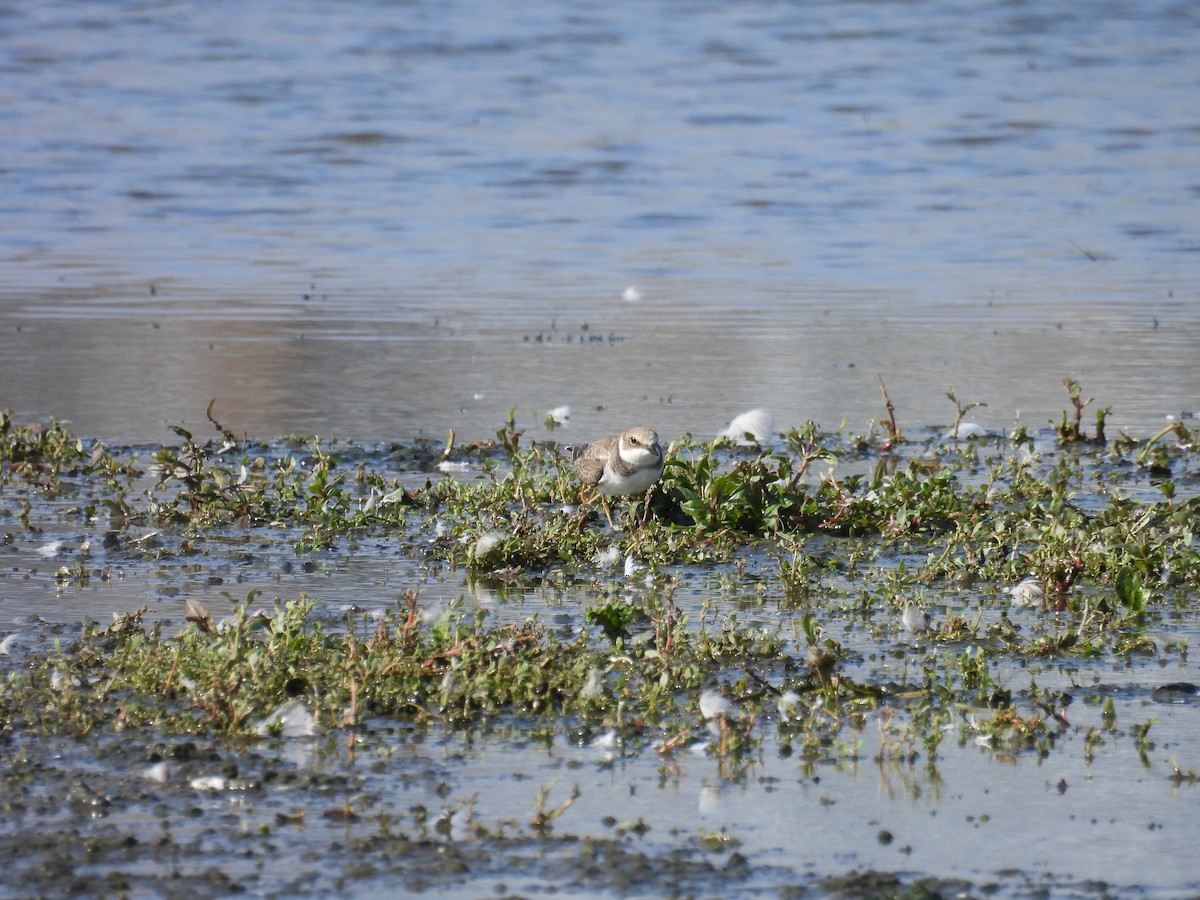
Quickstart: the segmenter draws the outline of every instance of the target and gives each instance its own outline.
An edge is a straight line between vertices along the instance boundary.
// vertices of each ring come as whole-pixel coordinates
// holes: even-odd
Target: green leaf
[[[608,639],[614,644],[618,641],[629,637],[627,627],[636,615],[637,611],[634,607],[614,601],[610,601],[601,607],[592,607],[584,610],[584,619],[590,624],[600,626]]]
[[[1119,600],[1124,607],[1134,612],[1141,612],[1145,610],[1147,596],[1141,573],[1136,568],[1128,567],[1120,571],[1116,580],[1116,589]]]

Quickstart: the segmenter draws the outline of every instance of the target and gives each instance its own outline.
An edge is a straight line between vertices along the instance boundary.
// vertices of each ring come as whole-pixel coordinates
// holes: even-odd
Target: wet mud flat
[[[620,800],[592,802],[592,810],[612,810],[580,831],[566,826],[538,829],[511,822],[503,832],[487,833],[474,821],[462,826],[440,811],[436,798],[450,796],[452,763],[417,769],[392,762],[356,767],[339,766],[319,750],[303,764],[279,748],[247,748],[185,742],[134,748],[126,742],[92,740],[71,748],[30,745],[40,761],[6,755],[6,767],[19,764],[28,770],[20,780],[7,775],[6,817],[27,826],[7,833],[3,846],[6,896],[137,896],[198,897],[220,895],[320,896],[416,894],[470,896],[909,896],[1112,896],[1104,883],[1015,870],[999,871],[977,881],[926,875],[902,865],[891,871],[852,867],[838,874],[817,874],[759,860],[727,845],[735,839],[680,829],[656,836],[646,823],[610,822],[621,812]],[[227,779],[225,786],[198,790],[191,781]],[[144,774],[165,762],[169,774],[161,782]],[[436,802],[400,804],[426,796]]]
[[[251,441],[214,422],[212,438],[179,431],[163,445],[115,448],[46,424],[2,423],[0,638],[5,895],[342,894],[792,896],[1176,896],[1199,889],[1188,861],[1198,784],[1197,690],[1187,650],[1197,630],[1196,457],[1186,428],[1148,440],[1097,439],[1065,418],[1058,432],[947,438],[941,428],[903,438],[882,425],[861,436],[804,426],[747,445],[677,441],[657,493],[620,511],[617,532],[580,495],[554,434],[501,429],[494,442],[368,445],[303,438]]]

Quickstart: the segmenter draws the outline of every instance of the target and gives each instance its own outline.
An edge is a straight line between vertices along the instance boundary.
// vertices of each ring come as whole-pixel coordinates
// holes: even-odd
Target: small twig
[[[1100,259],[1099,255],[1087,250],[1083,248],[1073,241],[1068,241],[1072,247],[1089,259],[1091,261],[1095,262]]]
[[[410,708],[414,709],[421,713],[427,718],[436,721],[446,721],[446,717],[432,711],[426,707],[412,700],[406,700],[405,705]]]
[[[673,642],[674,610],[673,603],[669,600],[664,606],[662,615],[657,623],[656,646],[661,656],[665,658],[670,658]]]
[[[1072,378],[1069,377],[1064,380],[1064,385],[1075,408],[1075,431],[1078,435],[1081,431],[1082,411],[1094,401],[1094,397],[1088,397],[1086,401],[1081,401],[1081,386]]]
[[[358,719],[358,690],[357,679],[351,677],[349,686],[350,690],[350,708],[349,712],[350,724],[347,735],[347,742],[348,762],[353,765],[355,758],[356,731],[355,727]]]
[[[896,423],[894,406],[891,401],[886,388],[882,375],[878,376],[881,392],[888,418],[888,432],[889,436],[888,440],[881,449],[887,450],[902,442],[903,438]]]
[[[233,444],[237,444],[237,439],[230,430],[219,423],[214,417],[213,412],[217,398],[213,398],[206,409],[206,417],[208,420],[227,443]]]
[[[674,735],[664,740],[659,749],[660,754],[665,754],[672,751],[685,739],[691,735],[691,728],[685,728]]]
[[[761,689],[758,693],[759,697],[764,693],[770,693],[778,695],[783,692],[768,682],[747,666],[743,666],[743,670],[759,685]]]
[[[968,412],[977,407],[986,407],[987,404],[982,402],[976,402],[964,405],[956,397],[955,390],[952,386],[946,395],[956,406],[956,415],[952,431],[952,439],[956,442],[959,438],[959,429],[963,419]]]
[[[558,806],[549,810],[545,810],[545,802],[557,779],[552,784],[540,788],[536,802],[536,813],[531,825],[537,831],[545,831],[550,823],[568,809],[581,794],[578,784],[574,786],[570,796]]]

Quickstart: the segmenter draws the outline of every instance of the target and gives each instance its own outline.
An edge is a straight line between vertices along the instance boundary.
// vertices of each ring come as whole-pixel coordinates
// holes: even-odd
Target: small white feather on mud
[[[719,436],[732,439],[740,445],[748,446],[762,441],[773,435],[775,428],[774,418],[770,412],[761,408],[756,408],[736,416]],[[747,434],[753,439],[748,441]]]

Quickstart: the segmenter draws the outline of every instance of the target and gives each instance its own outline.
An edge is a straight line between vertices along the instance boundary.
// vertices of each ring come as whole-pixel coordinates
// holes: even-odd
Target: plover
[[[656,432],[649,428],[639,426],[620,434],[615,434],[598,441],[571,447],[574,468],[583,486],[594,488],[599,492],[609,524],[614,524],[605,498],[618,495],[633,495],[643,493],[657,483],[663,472],[665,456]]]

